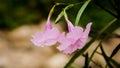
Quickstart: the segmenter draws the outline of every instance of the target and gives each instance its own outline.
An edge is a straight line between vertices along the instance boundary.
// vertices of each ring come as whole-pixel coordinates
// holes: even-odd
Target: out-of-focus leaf
[[[100,48],[102,52],[102,54],[105,60],[109,67],[109,68],[113,68],[112,64],[111,64],[109,59],[105,53],[103,49],[102,45],[101,43]]]
[[[75,25],[78,25],[80,18],[83,13],[83,12],[87,6],[90,2],[92,0],[87,0],[82,6],[78,12],[77,17],[76,15]]]
[[[73,7],[75,5],[73,4],[69,4],[71,5],[67,5],[64,9],[62,12],[61,10],[61,12],[56,19],[55,22],[56,23],[59,21],[64,14],[64,12],[67,12],[65,11]]]
[[[99,46],[100,46],[102,41],[100,41],[100,42],[96,47],[92,53],[89,59],[88,64],[89,64],[92,59],[92,58],[97,50]]]
[[[85,56],[85,61],[84,68],[88,68],[89,66],[88,60],[89,62],[88,52]]]
[[[120,48],[120,43],[113,51],[110,57],[111,58],[117,53]]]
[[[111,58],[108,59],[113,63],[116,68],[119,68],[120,67],[120,63],[117,62]]]
[[[120,0],[114,0],[116,7],[115,5],[116,9],[116,10],[120,17]]]
[[[109,27],[108,28],[106,31],[106,32],[111,33],[116,30],[116,29],[120,27],[120,19],[116,19],[118,20],[116,21]]]
[[[120,63],[117,62],[113,59],[107,56],[105,57],[117,68],[119,68],[120,67]],[[96,52],[101,55],[103,54]]]
[[[113,16],[117,18],[119,16],[107,7],[101,4],[98,0],[94,0],[94,3],[103,10],[104,10]],[[107,4],[107,3],[106,2],[106,4]]]
[[[55,24],[56,23],[61,19],[64,14],[64,12],[62,10],[61,12],[57,17],[55,20]]]

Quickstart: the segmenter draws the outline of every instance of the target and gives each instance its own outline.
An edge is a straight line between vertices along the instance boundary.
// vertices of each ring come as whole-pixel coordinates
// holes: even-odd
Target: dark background
[[[65,1],[59,0],[0,0],[0,29],[3,30],[11,30],[16,28],[22,25],[27,24],[37,24],[44,19],[47,19],[47,16],[52,6],[56,3],[65,3],[66,5],[56,7],[55,10],[54,15],[53,13],[52,19],[54,20],[64,7],[68,4],[73,4],[80,3],[80,4],[75,6],[67,11],[68,15],[69,15],[69,19],[74,23],[76,15],[81,6],[85,1],[86,0],[63,0]],[[93,22],[91,34],[91,36],[93,36],[97,33],[103,28],[111,21],[115,18],[117,18],[117,21],[110,26],[104,33],[106,35],[111,33],[120,26],[119,20],[120,18],[120,4],[119,0],[92,0],[90,4],[88,5],[83,14],[79,23],[81,26],[85,27],[85,25],[89,22]],[[64,21],[64,19],[61,20]]]

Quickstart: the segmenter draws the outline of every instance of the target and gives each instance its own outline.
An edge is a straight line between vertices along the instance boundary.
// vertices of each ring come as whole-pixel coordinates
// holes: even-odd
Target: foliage
[[[47,6],[49,2],[50,1],[36,0],[0,0],[0,27],[1,29],[5,29],[10,30],[20,26],[24,24],[30,24],[34,23],[36,24],[47,16],[48,11],[50,7]]]
[[[84,53],[90,46],[95,40],[99,39],[101,40],[90,57],[88,53],[86,54],[85,55],[85,65],[88,65],[84,67],[88,68],[89,67],[89,63],[92,62],[92,59],[95,53],[98,53],[95,51],[99,48],[101,49],[102,53],[100,53],[104,58],[107,64],[106,66],[108,66],[111,68],[113,68],[113,66],[118,67],[120,67],[120,63],[119,63],[112,59],[113,56],[117,53],[120,48],[120,44],[114,49],[111,55],[112,56],[107,56],[105,52],[103,47],[102,46],[102,42],[106,39],[113,35],[115,35],[118,37],[120,37],[119,35],[113,34],[113,31],[120,27],[120,0],[83,0],[58,0],[53,3],[53,1],[45,0],[0,0],[0,28],[3,29],[13,29],[21,25],[26,24],[36,24],[41,20],[47,17],[49,11],[51,7],[52,6],[57,3],[62,3],[62,5],[56,7],[55,10],[53,17],[54,18],[58,17],[57,18],[55,22],[58,22],[59,24],[58,20],[60,20],[63,16],[64,15],[62,11],[64,11],[62,10],[72,4],[74,6],[68,7],[70,8],[65,9],[68,15],[70,20],[75,24],[75,23],[77,19],[77,25],[84,27],[89,22],[93,22],[92,28],[90,34],[90,35],[92,38],[81,50],[77,51],[66,65],[65,68],[70,68],[72,63],[80,56],[82,56]],[[87,1],[90,1],[90,3],[85,6],[84,6]],[[77,12],[80,11],[79,13]]]

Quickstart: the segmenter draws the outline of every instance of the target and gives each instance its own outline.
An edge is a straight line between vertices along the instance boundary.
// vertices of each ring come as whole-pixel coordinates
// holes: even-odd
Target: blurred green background
[[[67,11],[68,15],[69,15],[69,19],[74,23],[77,13],[81,6],[85,1],[86,0],[0,0],[0,29],[5,30],[10,30],[15,29],[15,28],[25,24],[37,24],[44,19],[47,19],[47,16],[51,8],[56,2],[61,3],[66,3],[66,5],[56,7],[54,13],[52,17],[54,20],[61,11],[67,4],[71,4],[80,3],[80,4],[75,6]],[[107,34],[111,33],[116,29],[120,27],[119,18],[120,20],[120,1],[118,0],[92,0],[90,4],[89,4],[85,10],[85,11],[82,16],[79,25],[80,25],[84,27],[89,22],[93,22],[92,30],[91,32],[91,36],[93,36],[97,33],[111,21],[115,18],[117,18],[117,21],[110,26],[104,33],[108,33]]]

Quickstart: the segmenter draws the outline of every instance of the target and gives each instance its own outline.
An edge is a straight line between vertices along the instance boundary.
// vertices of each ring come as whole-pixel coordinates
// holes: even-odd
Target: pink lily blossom
[[[60,33],[57,28],[53,27],[51,23],[50,22],[50,17],[49,15],[45,26],[44,32],[38,32],[33,36],[31,40],[34,45],[44,47],[45,46],[49,46],[54,45],[57,41],[57,39]]]
[[[73,25],[66,17],[66,19],[68,26],[68,31],[70,32],[65,35],[65,33],[64,33],[59,36],[59,40],[58,40],[60,44],[61,45],[57,47],[58,50],[63,51],[64,54],[70,54],[77,50],[78,49],[84,48],[83,47],[85,44],[88,38],[88,37],[92,23],[88,23],[85,30],[82,30],[84,29],[78,26],[73,26]]]

